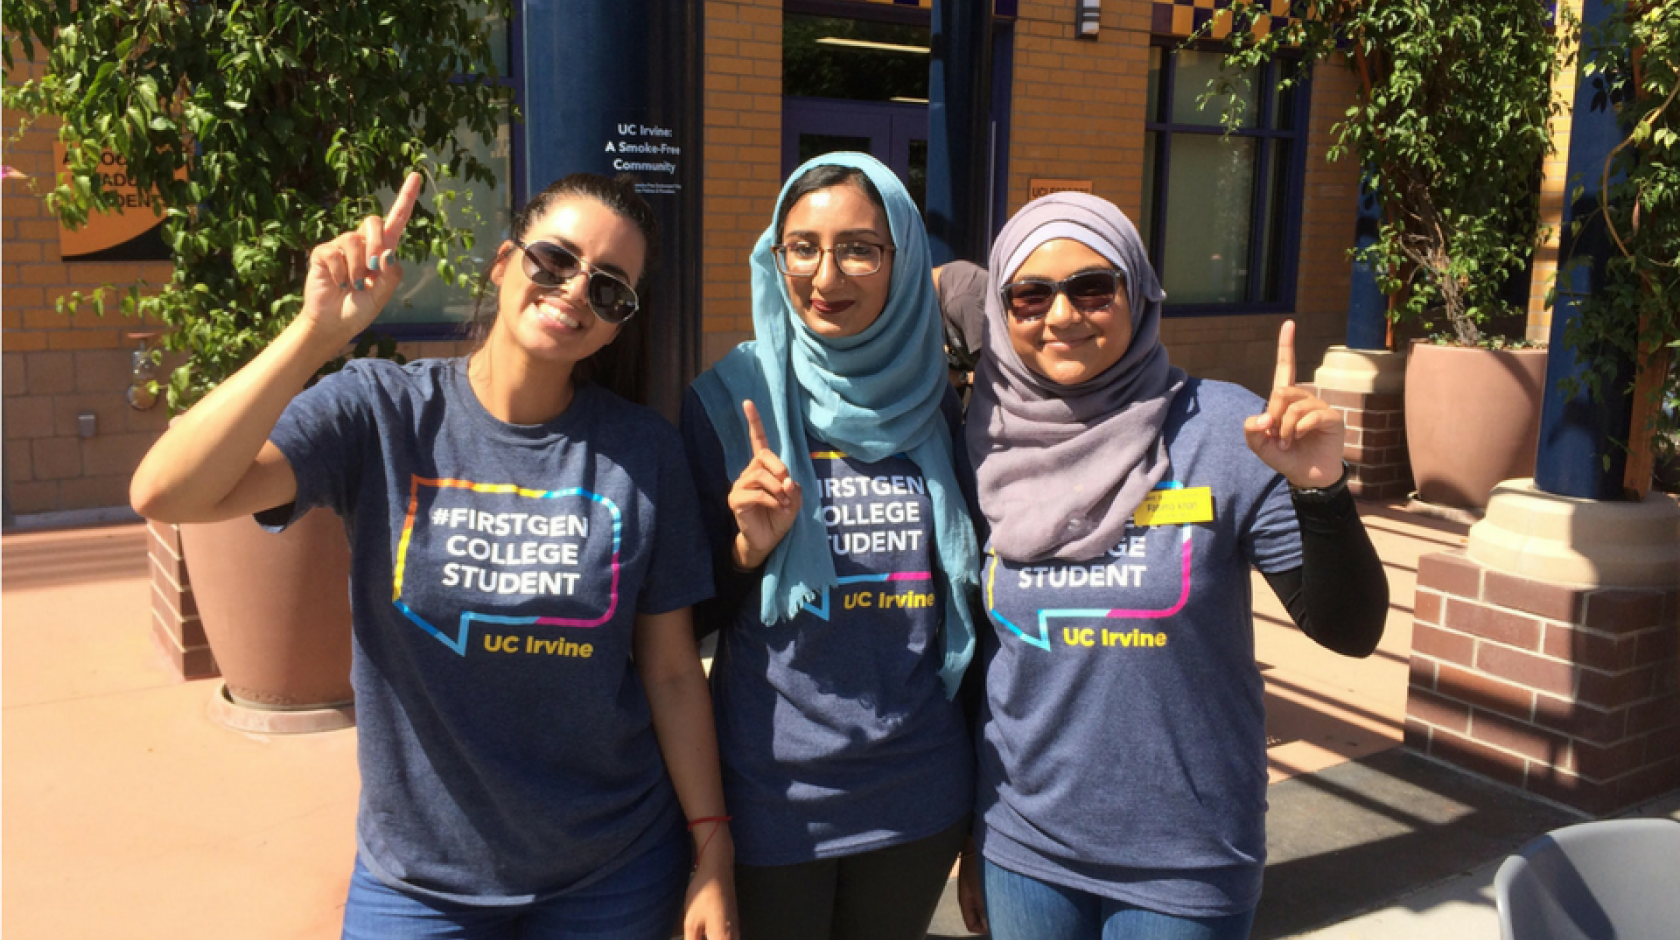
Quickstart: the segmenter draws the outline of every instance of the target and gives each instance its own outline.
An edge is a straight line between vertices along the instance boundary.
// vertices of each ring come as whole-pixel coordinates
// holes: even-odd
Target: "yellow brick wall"
[[[59,264],[57,229],[37,194],[51,178],[52,131],[41,126],[7,147],[5,161],[32,178],[5,182],[0,274],[4,395],[4,460],[12,511],[19,515],[125,505],[128,477],[168,419],[162,404],[148,412],[131,411],[121,396],[129,381],[131,342],[123,335],[137,326],[118,317],[68,316],[55,312],[55,299],[72,291],[141,278],[160,283],[169,277],[169,264]],[[782,3],[778,0],[707,0],[704,63],[704,279],[702,291],[703,357],[708,365],[752,333],[747,257],[760,232],[768,224],[780,184]],[[100,435],[87,441],[76,437],[76,415],[87,410],[98,414]],[[447,344],[413,344],[402,351],[412,356],[450,354],[460,350]],[[16,128],[19,116],[6,112],[5,128]]]
[[[0,281],[3,291],[4,451],[13,511],[20,514],[123,505],[131,469],[166,421],[163,408],[133,413],[121,398],[128,381],[131,323],[118,317],[66,316],[54,312],[54,298],[71,291],[143,277],[158,283],[169,276],[167,264],[63,264],[58,262],[57,227],[30,188],[50,180],[51,133],[38,129],[7,149],[5,160],[35,179],[5,182]],[[1035,177],[1090,179],[1096,192],[1134,214],[1140,209],[1150,18],[1150,0],[1109,0],[1097,41],[1074,40],[1071,12],[1065,0],[1021,0],[1016,30],[1008,208],[1012,211],[1026,202],[1028,181]],[[706,0],[703,104],[704,214],[702,310],[703,362],[709,364],[752,333],[747,255],[771,216],[781,181],[781,0]],[[1358,169],[1349,162],[1325,164],[1329,125],[1351,100],[1351,85],[1340,68],[1320,67],[1314,86],[1298,288],[1301,378],[1309,377],[1325,346],[1343,339],[1349,271],[1345,250],[1352,237]],[[1195,374],[1236,381],[1259,390],[1269,382],[1279,316],[1174,318],[1162,330],[1175,361]],[[75,437],[77,413],[97,413],[100,435],[86,440]],[[434,355],[453,350],[429,345],[409,352]]]
[[[704,275],[702,294],[703,365],[709,366],[739,342],[752,337],[749,254],[757,238],[770,223],[781,180],[781,128],[782,0],[705,0],[705,22],[703,130],[704,186],[703,215]]]
[[[1151,3],[1143,0],[1104,3],[1097,40],[1075,40],[1071,5],[1061,0],[1020,0],[1015,28],[1010,136],[1008,202],[1011,213],[1027,201],[1030,178],[1091,180],[1094,193],[1115,203],[1130,216],[1138,213],[1141,203]]]
[[[12,513],[25,514],[126,505],[128,480],[141,455],[168,420],[162,405],[148,411],[131,410],[122,395],[129,385],[132,343],[124,334],[143,328],[113,310],[101,318],[87,305],[74,315],[56,311],[58,297],[108,284],[126,285],[140,279],[162,284],[172,271],[168,263],[63,263],[60,259],[58,223],[47,212],[41,197],[53,182],[52,146],[57,124],[41,124],[16,141],[6,140],[3,161],[30,178],[5,180],[0,217],[0,375],[3,379],[4,468]],[[95,414],[98,434],[88,438],[78,437],[78,414]],[[6,110],[2,124],[8,136],[20,125],[20,115]],[[20,54],[15,59],[20,71],[29,68]]]
[[[1130,216],[1140,211],[1147,108],[1146,92],[1152,4],[1147,0],[1104,3],[1097,40],[1076,39],[1069,4],[1055,0],[1021,0],[1016,29],[1010,144],[1009,212],[1026,203],[1030,178],[1090,179],[1094,193],[1112,201]],[[1350,266],[1344,253],[1353,236],[1358,180],[1357,167],[1348,161],[1330,165],[1322,158],[1330,143],[1328,127],[1351,102],[1351,81],[1339,64],[1318,69],[1313,87],[1296,310],[1293,314],[1169,318],[1161,330],[1174,362],[1196,375],[1236,382],[1261,393],[1271,384],[1278,326],[1291,315],[1297,320],[1299,378],[1308,380],[1327,346],[1344,341]]]
[[[1539,212],[1543,237],[1534,255],[1527,313],[1526,338],[1542,342],[1549,339],[1553,312],[1545,303],[1546,295],[1554,285],[1559,264],[1560,241],[1570,185],[1567,169],[1572,130],[1572,114],[1567,111],[1550,121],[1551,136],[1556,152],[1543,159]],[[1577,80],[1576,62],[1571,57],[1567,64],[1558,68],[1553,81],[1552,90],[1572,106]],[[1564,4],[1578,19],[1582,14],[1583,0],[1564,0]]]

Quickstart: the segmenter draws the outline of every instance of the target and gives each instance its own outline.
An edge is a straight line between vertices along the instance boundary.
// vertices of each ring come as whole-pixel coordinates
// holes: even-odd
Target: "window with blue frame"
[[[470,193],[470,203],[458,200],[447,207],[452,215],[471,225],[475,244],[461,264],[476,280],[486,269],[510,228],[514,200],[515,158],[522,143],[519,127],[504,106],[495,139],[487,143],[476,134],[463,129],[460,134],[471,152],[495,172],[497,181],[494,187],[458,179],[447,180],[445,186]],[[435,257],[422,262],[406,263],[404,281],[377,320],[376,331],[403,338],[422,339],[452,337],[472,315],[473,292],[445,282],[438,277]],[[492,47],[499,84],[513,88],[515,102],[519,96],[519,67],[517,26],[486,10],[484,15],[490,22]],[[389,191],[380,195],[382,205],[389,205],[395,194]],[[429,192],[422,194],[422,202],[428,205]]]
[[[1167,294],[1167,313],[1181,315],[1288,311],[1293,306],[1302,199],[1307,83],[1304,79],[1282,87],[1299,69],[1293,61],[1277,60],[1242,74],[1225,70],[1220,51],[1159,45],[1150,48],[1143,197],[1139,229]],[[1222,116],[1234,104],[1241,120],[1228,131]],[[1208,98],[1209,82],[1217,82],[1221,93]]]

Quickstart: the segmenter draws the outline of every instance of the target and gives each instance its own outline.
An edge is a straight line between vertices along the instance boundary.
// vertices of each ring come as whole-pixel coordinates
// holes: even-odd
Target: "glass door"
[[[920,208],[925,203],[928,126],[927,98],[930,33],[925,25],[789,13],[784,16],[783,123],[783,177],[807,159],[830,151],[851,150],[869,153],[890,167],[905,183]]]
[[[928,119],[925,105],[840,101],[810,98],[784,98],[783,131],[783,178],[806,160],[828,152],[847,150],[868,153],[889,166],[905,183],[920,208],[924,202],[926,182]]]

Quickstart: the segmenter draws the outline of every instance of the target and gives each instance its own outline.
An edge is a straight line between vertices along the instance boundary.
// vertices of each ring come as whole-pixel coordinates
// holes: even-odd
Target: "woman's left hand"
[[[734,940],[738,937],[733,876],[734,855],[733,845],[727,825],[711,822],[716,828],[701,845],[696,869],[691,878],[686,896],[682,940]]]
[[[966,929],[975,934],[989,934],[989,927],[982,885],[982,860],[978,853],[974,839],[970,836],[960,856],[958,882],[958,903]]]
[[[1342,477],[1345,430],[1341,414],[1322,400],[1295,385],[1294,321],[1286,320],[1280,327],[1274,385],[1265,411],[1244,421],[1244,432],[1248,445],[1262,461],[1285,477],[1290,485],[1297,488],[1317,488],[1331,486]]]

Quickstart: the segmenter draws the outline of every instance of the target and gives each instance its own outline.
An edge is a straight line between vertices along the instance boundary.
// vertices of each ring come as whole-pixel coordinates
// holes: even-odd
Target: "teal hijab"
[[[780,239],[776,221],[761,235],[750,256],[755,341],[743,342],[693,385],[722,443],[729,475],[735,478],[752,458],[741,402],[751,398],[761,413],[769,442],[805,495],[801,515],[764,564],[761,618],[766,625],[794,618],[804,605],[838,584],[808,444],[813,437],[867,463],[903,454],[917,465],[926,480],[933,509],[935,550],[944,597],[942,681],[953,697],[975,647],[971,600],[978,590],[978,546],[954,468],[952,438],[940,408],[947,386],[941,319],[932,279],[927,235],[917,208],[901,181],[879,161],[862,153],[830,153],[807,162],[794,172],[775,203],[781,208],[793,183],[814,167],[828,165],[860,169],[882,196],[895,248],[887,305],[875,322],[856,336],[830,340],[816,335],[800,320],[771,252]]]

